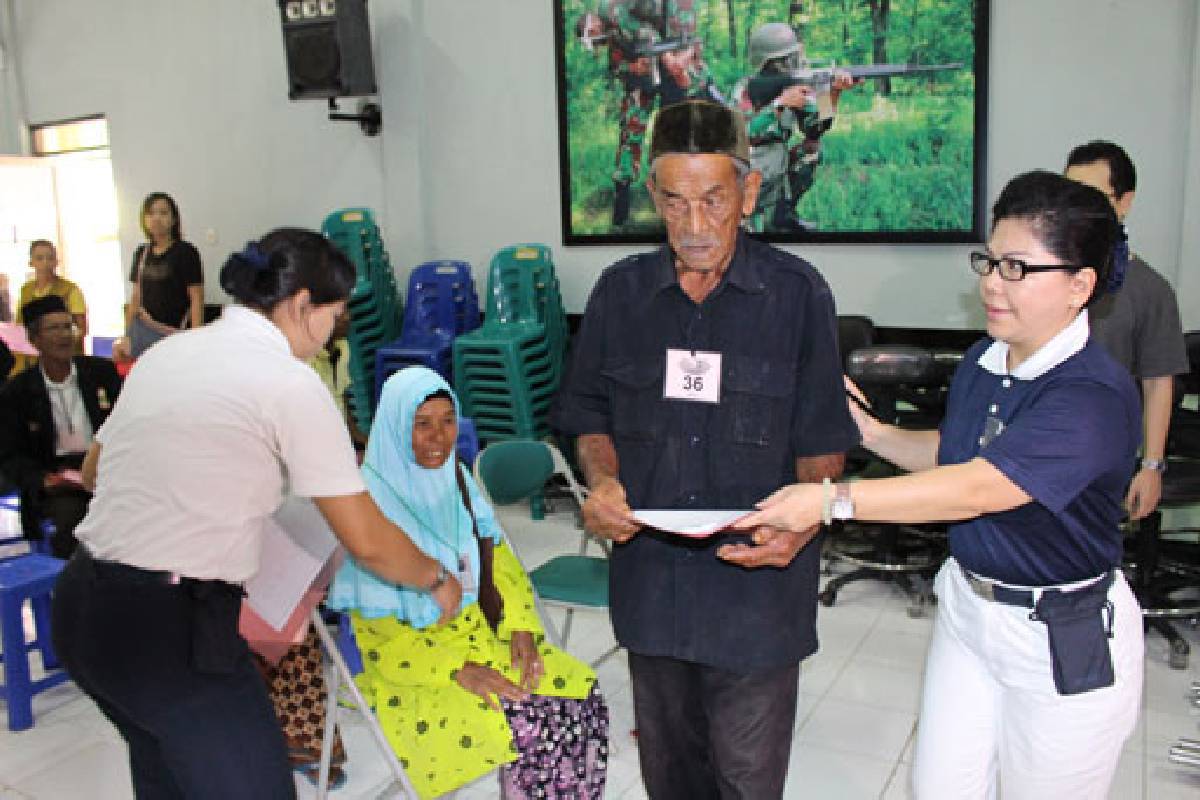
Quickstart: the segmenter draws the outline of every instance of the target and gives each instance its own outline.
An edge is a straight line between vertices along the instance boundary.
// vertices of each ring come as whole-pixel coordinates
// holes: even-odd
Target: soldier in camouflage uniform
[[[642,181],[642,147],[656,103],[663,106],[691,97],[717,97],[702,51],[702,43],[695,39],[696,23],[695,0],[600,0],[597,11],[582,17],[576,31],[586,46],[602,39],[609,45],[609,68],[624,89],[619,112],[619,130],[613,176],[614,185],[613,226],[618,227],[627,222],[630,205],[630,188]],[[649,48],[665,39],[679,39],[684,47],[656,55],[639,55],[639,49]]]
[[[731,100],[746,116],[752,167],[762,173],[763,181],[754,212],[747,222],[748,229],[758,232],[807,230],[810,226],[796,216],[797,203],[813,184],[821,152],[820,138],[833,125],[839,92],[855,83],[847,73],[837,73],[827,102],[817,97],[808,86],[790,86],[768,104],[755,109],[745,90],[748,78],[738,82]],[[785,23],[768,23],[757,28],[750,37],[748,55],[754,74],[766,75],[798,69],[804,58],[803,46],[792,27]]]

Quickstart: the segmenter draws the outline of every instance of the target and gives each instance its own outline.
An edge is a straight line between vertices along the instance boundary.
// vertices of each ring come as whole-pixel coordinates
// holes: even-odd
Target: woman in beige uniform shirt
[[[444,618],[457,614],[462,589],[440,564],[417,550],[406,534],[385,518],[365,491],[342,418],[316,374],[303,363],[325,343],[354,281],[354,266],[324,238],[312,232],[281,228],[229,258],[221,272],[222,287],[237,300],[215,324],[170,337],[143,356],[128,378],[121,398],[85,460],[83,477],[96,485],[90,511],[75,533],[82,545],[61,576],[54,606],[54,642],[69,673],[121,732],[129,746],[133,786],[138,797],[285,798],[295,795],[283,740],[262,681],[237,630],[242,582],[257,572],[263,523],[279,504],[285,480],[291,494],[312,498],[352,556],[386,581],[431,592]]]

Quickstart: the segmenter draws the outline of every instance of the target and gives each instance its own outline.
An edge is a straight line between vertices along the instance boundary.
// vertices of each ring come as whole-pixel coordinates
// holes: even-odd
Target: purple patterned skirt
[[[503,702],[519,758],[501,768],[500,780],[504,798],[546,798],[550,800],[601,800],[607,772],[609,713],[605,702],[594,684],[589,696],[583,700],[536,695],[524,702]]]

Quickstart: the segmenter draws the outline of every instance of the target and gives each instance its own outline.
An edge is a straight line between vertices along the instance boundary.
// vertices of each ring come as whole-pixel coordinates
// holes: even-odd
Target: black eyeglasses
[[[50,323],[38,326],[38,331],[42,333],[69,333],[73,334],[77,331],[77,327],[75,323]]]
[[[1018,259],[1008,257],[992,258],[987,253],[975,251],[970,254],[970,265],[972,270],[980,276],[987,276],[994,270],[998,270],[1000,277],[1008,281],[1020,281],[1029,273],[1053,271],[1075,271],[1082,268],[1078,266],[1069,264],[1049,265],[1032,265]]]

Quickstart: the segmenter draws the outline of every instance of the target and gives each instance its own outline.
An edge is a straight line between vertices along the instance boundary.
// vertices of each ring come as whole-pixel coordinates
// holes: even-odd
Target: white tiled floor
[[[908,778],[925,651],[931,627],[930,618],[912,619],[905,613],[906,603],[895,589],[869,580],[844,588],[834,607],[819,611],[820,652],[803,665],[795,737],[786,797],[831,800],[858,798],[908,799]],[[0,800],[35,798],[39,800],[123,800],[131,796],[123,743],[90,702],[69,682],[37,697],[35,727],[19,734],[0,728]],[[1110,797],[1120,800],[1168,800],[1200,797],[1200,770],[1188,771],[1167,762],[1167,749],[1180,735],[1200,739],[1200,712],[1189,712],[1184,696],[1191,681],[1200,678],[1200,635],[1186,628],[1196,650],[1189,671],[1168,669],[1165,644],[1154,633],[1148,637],[1144,713],[1122,756]],[[629,683],[623,654],[599,667],[600,682],[611,712],[611,754],[607,798],[645,798],[638,766]],[[549,556],[574,548],[578,541],[570,513],[553,514],[544,522],[532,522],[522,507],[499,512],[526,565],[536,565]],[[347,786],[331,795],[342,800],[373,797],[386,782],[386,770],[356,712],[342,713],[344,735],[350,756]],[[598,656],[612,644],[612,631],[604,614],[578,614],[569,649],[587,660]],[[482,800],[498,796],[496,780],[491,775],[457,792],[458,800]],[[315,796],[308,784],[298,784],[301,798]]]

